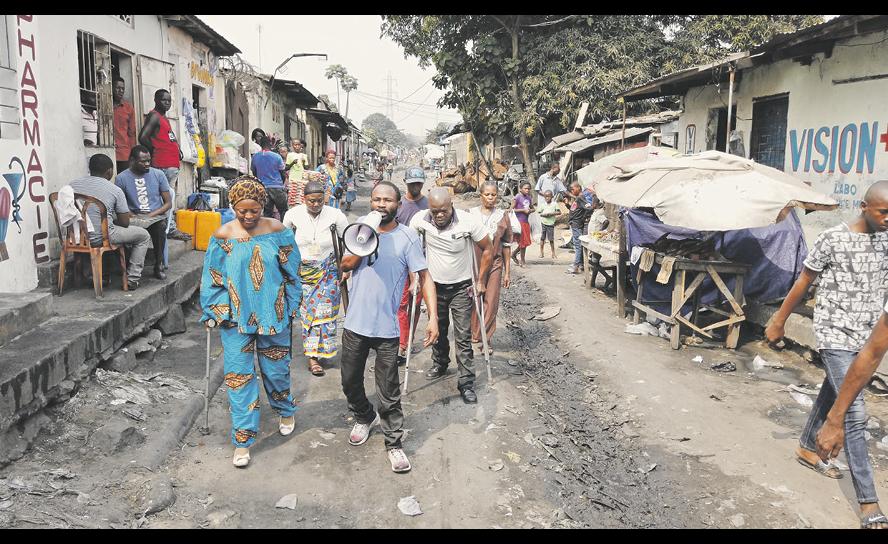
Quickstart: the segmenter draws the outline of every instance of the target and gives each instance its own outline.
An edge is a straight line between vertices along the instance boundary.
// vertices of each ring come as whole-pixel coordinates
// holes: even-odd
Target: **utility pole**
[[[262,60],[261,53],[261,37],[262,27],[260,23],[257,27],[258,49],[258,62],[259,72],[261,75],[262,71],[261,64]]]
[[[394,96],[393,86],[393,82],[396,84],[397,80],[392,78],[391,72],[389,70],[387,77],[383,81],[387,82],[387,87],[386,96],[387,100],[386,109],[388,119],[393,119],[394,115],[393,110],[394,112],[393,94]]]

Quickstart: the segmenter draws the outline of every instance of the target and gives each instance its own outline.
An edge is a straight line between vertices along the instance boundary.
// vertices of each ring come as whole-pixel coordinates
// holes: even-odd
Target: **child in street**
[[[552,191],[548,190],[543,192],[544,202],[538,210],[541,219],[542,229],[542,233],[540,243],[540,259],[544,258],[544,250],[546,239],[550,242],[553,261],[555,259],[554,228],[556,216],[562,214],[557,204],[553,199],[553,195]]]
[[[519,193],[513,201],[513,209],[521,226],[521,234],[518,241],[518,250],[512,256],[513,261],[521,267],[526,267],[526,248],[531,245],[531,231],[529,221],[529,214],[533,212],[534,208],[530,197],[531,183],[525,182],[520,186]]]
[[[818,349],[826,371],[826,376],[802,433],[796,453],[799,463],[829,478],[838,479],[844,476],[835,464],[823,462],[816,452],[815,436],[826,420],[852,362],[865,343],[882,312],[888,276],[888,181],[879,181],[869,187],[861,204],[861,214],[850,223],[842,223],[821,233],[805,260],[801,274],[765,331],[768,341],[773,344],[783,339],[785,324],[793,309],[800,303],[816,278],[820,277],[813,320]],[[888,521],[879,508],[865,434],[867,420],[863,396],[860,392],[848,409],[844,419],[846,456],[862,517],[862,528],[882,528],[888,526]]]

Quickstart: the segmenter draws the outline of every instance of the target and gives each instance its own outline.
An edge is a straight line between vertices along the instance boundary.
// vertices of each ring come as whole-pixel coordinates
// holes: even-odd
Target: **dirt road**
[[[262,396],[262,428],[248,469],[232,468],[227,395],[222,387],[211,401],[209,436],[194,428],[160,470],[141,469],[139,461],[152,435],[202,385],[204,333],[189,315],[189,332],[164,339],[163,349],[128,373],[101,374],[67,403],[54,408],[55,425],[22,460],[0,471],[0,527],[389,527],[408,528],[657,527],[855,527],[850,477],[836,483],[797,465],[792,452],[806,412],[783,389],[786,384],[819,383],[821,371],[798,358],[765,354],[786,364],[785,370],[751,370],[753,341],[739,352],[693,348],[672,351],[666,340],[624,334],[625,321],[616,317],[614,300],[582,286],[580,277],[563,274],[571,255],[562,249],[558,263],[536,261],[532,247],[528,267],[514,271],[512,288],[504,291],[492,359],[493,383],[488,391],[483,357],[476,354],[478,405],[464,405],[456,389],[455,367],[443,380],[427,381],[423,374],[430,364],[430,349],[419,352],[411,361],[410,392],[404,403],[408,433],[404,446],[414,468],[409,474],[392,474],[378,430],[364,446],[352,447],[346,441],[352,424],[341,389],[336,359],[322,378],[309,374],[304,357],[294,357],[291,376],[298,405],[296,432],[285,438],[277,433],[277,419]],[[133,421],[131,402],[111,404],[112,392],[134,386],[147,390],[150,402],[136,407],[144,419],[135,425],[140,432],[103,438],[111,421]],[[399,511],[398,501],[414,496],[424,514],[412,517]],[[878,489],[885,489],[885,456],[873,447]],[[723,374],[708,370],[711,362],[734,361],[738,370]],[[886,422],[885,401],[869,399],[869,412]],[[351,217],[366,212],[368,188],[364,185]],[[558,315],[546,320],[529,319],[545,307],[558,306]],[[295,509],[274,508],[279,498],[295,494]],[[366,372],[365,386],[373,393],[372,373]],[[882,437],[882,429],[872,426],[873,442]],[[457,199],[458,206],[474,205],[476,201]],[[155,504],[157,512],[145,513],[146,504]]]

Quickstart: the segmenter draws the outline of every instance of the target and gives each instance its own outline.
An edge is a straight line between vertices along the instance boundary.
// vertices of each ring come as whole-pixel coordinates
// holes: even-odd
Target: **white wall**
[[[37,287],[37,265],[49,260],[47,245],[48,233],[55,230],[47,200],[47,180],[53,179],[49,176],[49,137],[55,125],[46,121],[47,96],[51,96],[51,87],[44,88],[45,80],[40,78],[44,72],[53,73],[54,67],[50,64],[48,68],[39,52],[48,46],[48,34],[39,29],[42,16],[33,16],[31,22],[19,16],[0,15],[5,17],[9,33],[15,37],[12,53],[16,61],[19,108],[20,132],[0,139],[0,202],[5,200],[9,205],[0,205],[0,292],[25,292]],[[82,142],[82,136],[78,133],[78,141]],[[28,46],[24,41],[34,42]],[[79,133],[80,127],[78,118],[77,127]]]
[[[734,103],[737,113],[736,129],[742,131],[746,154],[749,155],[752,124],[753,98],[789,92],[784,170],[838,200],[841,208],[835,212],[817,212],[806,215],[802,220],[809,243],[823,229],[858,214],[859,202],[869,185],[880,179],[888,179],[888,78],[835,85],[832,81],[888,73],[888,41],[877,43],[888,38],[888,32],[878,32],[838,42],[829,59],[820,53],[809,67],[789,60],[744,71],[734,93]],[[723,85],[720,93],[712,86],[692,88],[684,96],[683,113],[679,122],[679,151],[686,151],[688,125],[696,125],[695,153],[706,149],[706,128],[709,109],[726,106],[728,89]],[[807,145],[810,134],[822,143],[822,152],[813,144],[809,156]],[[845,151],[845,160],[852,166],[844,171],[838,158],[840,148]],[[870,144],[862,146],[861,135],[865,127]],[[845,146],[839,145],[844,136]]]

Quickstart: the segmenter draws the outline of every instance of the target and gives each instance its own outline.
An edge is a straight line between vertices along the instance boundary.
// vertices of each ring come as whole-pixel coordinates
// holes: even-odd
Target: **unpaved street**
[[[378,430],[364,446],[352,447],[346,442],[351,425],[335,360],[323,378],[310,375],[301,356],[292,361],[294,395],[300,406],[295,433],[285,438],[277,433],[277,419],[262,396],[262,429],[247,469],[232,468],[228,407],[224,386],[216,392],[210,406],[210,435],[200,434],[201,417],[181,444],[158,469],[143,466],[154,433],[203,386],[205,336],[192,312],[187,333],[166,338],[154,357],[123,373],[100,371],[73,399],[54,408],[53,432],[44,434],[24,458],[0,471],[0,525],[7,527],[339,527],[343,528],[716,527],[853,527],[856,521],[849,477],[836,483],[797,465],[792,452],[806,413],[783,389],[786,384],[819,384],[821,371],[792,354],[762,354],[787,366],[784,370],[751,369],[755,339],[747,339],[744,350],[685,348],[674,352],[664,339],[626,335],[611,298],[582,286],[581,277],[564,275],[569,253],[561,249],[558,263],[538,263],[531,248],[528,268],[514,270],[512,289],[505,290],[492,357],[493,384],[488,391],[484,359],[476,354],[479,403],[466,406],[458,395],[454,365],[445,379],[429,382],[423,374],[430,364],[430,349],[411,358],[410,394],[405,401],[406,450],[414,469],[403,475],[392,474]],[[398,509],[399,499],[414,496],[424,514],[410,518]],[[146,403],[111,401],[134,387],[149,395]],[[885,489],[885,458],[873,447],[878,487]],[[713,373],[709,364],[731,360],[738,368],[731,373]],[[869,399],[870,413],[886,422],[884,401]],[[352,218],[366,211],[368,189],[364,186]],[[560,312],[544,321],[529,318],[554,305]],[[295,508],[274,508],[278,500],[295,494]],[[113,434],[115,420],[140,431]],[[214,334],[212,356],[221,358],[218,338]],[[882,437],[882,430],[872,427],[873,443]],[[369,370],[365,382],[368,392],[374,391]],[[477,202],[457,198],[459,207]]]

